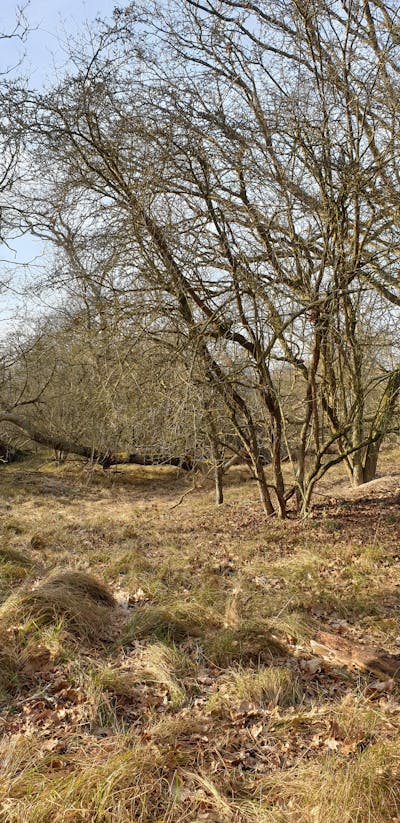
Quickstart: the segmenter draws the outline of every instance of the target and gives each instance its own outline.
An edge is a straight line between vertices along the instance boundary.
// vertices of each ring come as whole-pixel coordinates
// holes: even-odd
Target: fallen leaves
[[[20,662],[21,671],[26,675],[35,675],[48,673],[52,668],[52,656],[50,651],[47,647],[37,646],[32,648],[28,646],[21,655]]]
[[[69,519],[64,534],[43,523],[47,549],[55,545],[66,563],[93,571],[111,584],[119,606],[119,628],[112,640],[96,648],[73,646],[71,639],[47,646],[45,635],[34,633],[32,640],[23,639],[19,660],[21,680],[4,702],[0,720],[4,749],[11,751],[15,739],[23,738],[29,750],[34,743],[42,778],[56,784],[71,771],[71,782],[79,775],[78,758],[89,770],[93,753],[100,751],[104,764],[118,757],[122,740],[128,750],[149,743],[164,760],[167,776],[162,777],[172,800],[182,804],[181,819],[219,821],[237,818],[239,803],[261,796],[265,786],[275,787],[268,802],[277,803],[277,818],[299,819],[298,808],[291,795],[291,777],[302,769],[342,768],[351,777],[353,767],[386,741],[397,745],[400,723],[400,691],[395,679],[353,670],[312,648],[309,639],[317,622],[338,637],[358,644],[362,638],[372,646],[386,645],[395,653],[399,644],[398,591],[400,584],[394,502],[387,509],[366,501],[347,507],[338,501],[333,512],[321,506],[307,522],[265,520],[251,495],[216,512],[201,495],[176,513],[168,512],[156,489],[143,493],[132,488],[117,501],[112,489],[104,500],[80,500],[78,509],[58,510],[59,517]],[[155,642],[150,633],[120,641],[129,616],[139,614],[144,604],[162,608],[170,602],[189,605],[197,628],[196,636],[189,621],[184,636],[164,634],[156,640],[179,652],[185,663],[176,675],[183,700],[174,702],[167,684],[133,677],[141,654]],[[247,620],[271,623],[278,640],[283,636],[286,650],[272,664],[300,684],[298,692],[285,701],[250,690],[258,672],[272,671],[257,655],[244,660],[237,640],[232,640],[238,653],[231,665],[212,665],[205,641],[224,624],[239,630]],[[20,548],[26,550],[30,536],[43,528],[34,509],[35,522],[24,528]],[[307,819],[321,822],[321,797],[310,803]],[[157,806],[150,817],[159,823],[173,820],[173,813]],[[10,643],[23,637],[24,625],[11,629]],[[232,694],[226,684],[241,678],[242,689]],[[5,800],[0,814],[17,814]],[[287,786],[285,802],[280,796],[281,786]],[[209,614],[217,616],[211,628]],[[204,785],[194,779],[204,775]],[[194,796],[198,807],[192,814]],[[46,516],[41,506],[40,519]]]

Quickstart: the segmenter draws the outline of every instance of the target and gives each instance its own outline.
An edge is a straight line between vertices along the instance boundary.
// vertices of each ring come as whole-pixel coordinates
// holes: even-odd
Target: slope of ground
[[[71,463],[58,470],[49,464],[39,468],[20,465],[1,468],[0,527],[0,730],[1,734],[0,819],[6,823],[81,821],[168,823],[207,821],[338,823],[400,820],[400,690],[398,684],[324,659],[313,651],[312,639],[320,629],[397,654],[400,643],[400,500],[397,475],[350,495],[339,477],[321,485],[312,516],[305,521],[265,519],[253,484],[233,473],[223,508],[215,509],[210,489],[200,487],[184,497],[187,482],[171,469],[127,469],[109,474],[87,471]],[[388,457],[388,473],[397,469]]]

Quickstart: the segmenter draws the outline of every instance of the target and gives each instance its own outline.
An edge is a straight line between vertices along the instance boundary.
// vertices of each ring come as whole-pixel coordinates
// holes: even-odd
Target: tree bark
[[[332,662],[350,667],[354,666],[382,678],[390,677],[398,681],[400,680],[400,656],[389,654],[383,650],[373,647],[369,647],[329,632],[321,631],[311,642],[311,647],[316,654]]]
[[[376,475],[377,466],[380,450],[384,437],[389,431],[396,408],[400,392],[400,366],[391,373],[384,391],[370,431],[369,441],[364,451],[356,452],[351,460],[352,470],[352,480],[353,486],[357,487],[374,479]]]
[[[275,511],[271,500],[263,466],[260,457],[259,457],[254,461],[253,466],[257,481],[260,498],[265,513],[269,516],[273,515]]]
[[[209,430],[209,435],[214,465],[215,493],[215,499],[216,505],[222,505],[224,501],[223,488],[223,476],[224,472],[223,465],[223,451],[220,446],[216,429],[212,413],[206,403],[205,408],[205,412]]]
[[[223,504],[224,500],[223,487],[223,470],[221,465],[217,464],[215,467],[215,496],[216,504],[219,505]]]
[[[371,444],[367,447],[366,454],[364,462],[363,475],[363,482],[366,483],[374,479],[376,475],[378,459],[381,445],[382,441],[382,437],[380,439]]]

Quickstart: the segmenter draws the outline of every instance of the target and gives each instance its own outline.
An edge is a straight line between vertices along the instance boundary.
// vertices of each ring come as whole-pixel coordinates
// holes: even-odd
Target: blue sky
[[[51,81],[54,76],[54,66],[62,67],[66,59],[62,44],[68,34],[76,34],[98,15],[102,17],[110,17],[114,7],[118,3],[110,0],[54,0],[31,0],[26,7],[26,17],[31,28],[26,44],[22,46],[15,41],[2,41],[0,62],[2,67],[13,64],[18,54],[26,53],[25,66],[34,86]],[[0,16],[0,31],[8,32],[14,27],[18,6],[24,4],[24,0],[19,4],[3,0]]]
[[[113,9],[118,4],[118,0],[42,0],[31,0],[26,6],[25,13],[30,29],[25,43],[21,44],[18,40],[1,39],[0,44],[0,73],[16,65],[22,60],[20,72],[29,77],[31,85],[40,88],[50,84],[55,80],[57,69],[61,74],[67,58],[63,42],[70,36],[78,35],[84,28],[90,28],[90,23],[98,16],[105,18],[111,17]],[[10,244],[10,248],[0,244],[0,282],[4,281],[10,273],[13,278],[13,289],[0,293],[0,337],[11,330],[17,318],[33,318],[47,307],[31,295],[28,299],[22,293],[24,284],[39,273],[45,260],[43,245],[29,236],[22,238],[14,238]],[[0,32],[9,33],[14,29],[18,6],[24,5],[24,0],[18,4],[11,0],[3,0],[0,7]],[[120,5],[127,4],[122,0]]]

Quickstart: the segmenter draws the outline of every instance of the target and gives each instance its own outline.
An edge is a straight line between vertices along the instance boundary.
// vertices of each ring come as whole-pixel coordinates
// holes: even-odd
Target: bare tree
[[[0,68],[0,194],[0,241],[4,244],[10,226],[8,221],[9,211],[9,193],[11,192],[17,171],[17,164],[21,149],[22,131],[16,124],[13,114],[14,90],[16,84],[22,83],[17,77],[22,65],[22,58],[17,58],[14,65],[2,64]],[[26,6],[17,7],[14,26],[10,31],[0,31],[0,42],[13,41],[24,43],[30,29],[25,15]]]
[[[265,511],[285,516],[289,498],[295,493],[298,512],[306,513],[316,483],[335,463],[344,462],[357,483],[370,476],[399,397],[398,364],[379,357],[375,340],[390,333],[393,320],[382,314],[384,306],[397,307],[398,222],[394,215],[397,193],[397,65],[393,42],[393,9],[356,2],[339,9],[322,1],[302,5],[292,0],[273,0],[268,9],[238,0],[187,0],[171,8],[130,6],[115,12],[112,24],[100,26],[95,46],[75,54],[76,71],[49,94],[20,95],[20,120],[28,137],[33,160],[30,183],[21,190],[20,207],[29,230],[49,240],[73,261],[72,274],[81,278],[92,295],[103,281],[133,325],[139,323],[149,335],[175,341],[176,351],[184,352],[189,371],[196,362],[196,376],[222,405],[230,425],[249,457]],[[216,467],[225,457],[210,417],[209,429]],[[271,455],[272,483],[265,473],[264,450]],[[281,462],[288,455],[293,474],[288,483]],[[293,391],[287,389],[288,374],[297,392],[293,419]]]

